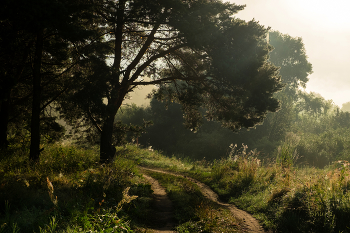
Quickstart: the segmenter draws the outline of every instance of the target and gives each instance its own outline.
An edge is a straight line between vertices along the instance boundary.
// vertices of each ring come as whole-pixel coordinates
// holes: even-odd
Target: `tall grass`
[[[107,165],[98,163],[98,152],[95,148],[89,149],[82,149],[74,146],[48,145],[43,152],[38,163],[34,164],[28,161],[28,155],[26,151],[15,150],[3,152],[0,163],[0,232],[127,232],[131,232],[137,228],[135,224],[141,225],[148,221],[143,215],[151,203],[151,190],[149,185],[144,183],[138,174],[136,163],[122,156],[116,157],[115,161]]]
[[[230,166],[235,169],[228,171],[221,177],[213,176],[210,185],[220,194],[223,199],[227,200],[252,213],[259,219],[263,221],[266,227],[281,232],[347,232],[350,226],[350,206],[349,177],[350,173],[348,166],[332,167],[323,170],[314,168],[294,168],[290,162],[286,165],[285,161],[281,163],[270,164],[257,169],[255,163],[249,163],[248,160],[236,160],[238,164]],[[245,169],[236,169],[238,168],[243,167]],[[223,166],[227,169],[226,165]]]

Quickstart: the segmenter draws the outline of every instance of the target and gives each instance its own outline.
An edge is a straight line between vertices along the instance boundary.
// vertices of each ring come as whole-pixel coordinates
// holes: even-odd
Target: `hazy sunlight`
[[[309,0],[305,1],[301,0],[296,0],[292,1],[286,1],[289,7],[295,8],[295,13],[299,16],[307,19],[314,24],[320,24],[319,28],[330,28],[335,30],[339,30],[339,29],[343,30],[346,28],[350,28],[350,15],[348,11],[350,4],[350,2],[345,0],[336,0],[332,1],[318,0]]]

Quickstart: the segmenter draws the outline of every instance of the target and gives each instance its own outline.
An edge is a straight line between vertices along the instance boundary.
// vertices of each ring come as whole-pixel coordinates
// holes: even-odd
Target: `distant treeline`
[[[238,149],[243,144],[252,150],[256,149],[261,157],[267,161],[271,159],[276,159],[282,147],[287,147],[293,151],[295,162],[300,164],[323,167],[337,160],[350,160],[350,113],[341,111],[335,104],[312,93],[308,94],[300,92],[296,101],[291,103],[276,113],[269,113],[263,124],[251,129],[243,129],[238,132],[233,132],[222,127],[218,122],[202,120],[202,125],[196,133],[185,128],[180,104],[162,102],[152,99],[150,105],[146,107],[138,107],[134,105],[123,107],[115,119],[123,130],[131,125],[138,125],[139,127],[124,134],[123,143],[128,142],[138,143],[143,146],[161,150],[170,156],[175,155],[188,157],[192,159],[204,159],[211,160],[227,157],[230,151],[229,146],[237,144]],[[148,126],[144,128],[145,122],[148,122]]]

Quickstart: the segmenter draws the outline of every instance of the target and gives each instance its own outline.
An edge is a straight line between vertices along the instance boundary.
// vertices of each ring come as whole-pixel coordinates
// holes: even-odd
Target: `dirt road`
[[[156,229],[154,229],[154,233],[171,233],[175,232],[173,230],[175,226],[175,222],[174,218],[173,213],[172,203],[168,197],[164,188],[160,185],[158,181],[151,177],[143,173],[143,177],[151,184],[152,191],[153,189],[153,194],[155,197],[155,205],[157,213],[155,217],[158,221],[160,226]]]
[[[261,233],[265,232],[256,219],[248,213],[235,207],[234,205],[221,202],[217,194],[213,191],[206,185],[192,178],[171,172],[153,168],[140,167],[142,171],[142,169],[150,171],[168,174],[185,178],[196,184],[200,189],[204,196],[220,205],[225,208],[229,209],[234,216],[239,220],[244,221],[244,228],[247,232],[256,233]],[[153,183],[152,188],[154,190],[155,194],[159,192],[164,193],[166,197],[164,188],[160,186],[158,182],[154,179],[146,175],[144,175],[149,182]],[[169,212],[169,215],[166,215],[169,222],[164,229],[156,232],[174,232],[170,230],[174,227],[174,221],[170,220],[172,218]],[[160,204],[160,208],[161,206],[164,204]],[[171,204],[170,200],[169,201]]]

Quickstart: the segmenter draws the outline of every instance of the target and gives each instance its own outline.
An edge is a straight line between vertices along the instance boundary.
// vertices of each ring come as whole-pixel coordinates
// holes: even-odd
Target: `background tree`
[[[274,48],[270,54],[270,61],[275,65],[279,67],[282,82],[284,86],[282,90],[274,95],[281,103],[281,108],[278,112],[269,114],[263,124],[258,126],[254,132],[256,135],[260,135],[255,145],[260,149],[267,153],[272,153],[279,141],[283,141],[286,135],[291,129],[292,124],[297,120],[298,110],[294,107],[299,97],[299,88],[305,88],[305,86],[308,81],[308,77],[312,72],[312,65],[308,62],[305,48],[301,38],[294,38],[287,34],[283,34],[277,31],[271,31],[269,34],[269,42]]]
[[[269,32],[269,43],[275,48],[270,54],[270,61],[276,66],[280,67],[280,74],[282,77],[282,83],[285,84],[283,91],[286,95],[295,99],[297,94],[297,91],[299,87],[305,88],[308,81],[308,77],[312,72],[312,65],[307,61],[307,57],[305,48],[301,37],[294,38],[287,34],[283,34],[277,31]]]
[[[194,129],[198,127],[198,122],[201,118],[200,107],[207,110],[206,119],[220,121],[224,126],[234,130],[244,127],[251,127],[262,121],[268,111],[275,111],[278,107],[278,102],[272,95],[281,88],[280,82],[276,67],[272,66],[267,60],[269,47],[265,39],[267,29],[253,21],[247,23],[237,19],[233,19],[232,15],[244,7],[217,1],[130,1],[123,0],[119,1],[106,1],[96,11],[104,21],[99,26],[105,30],[105,44],[111,49],[105,53],[110,55],[112,59],[111,66],[106,65],[103,56],[97,57],[90,65],[90,75],[85,76],[88,81],[76,92],[75,99],[81,111],[80,114],[91,121],[101,135],[100,144],[101,161],[105,161],[114,156],[113,139],[114,118],[128,93],[135,90],[138,85],[160,85],[155,96],[160,99],[165,98],[181,103],[187,126]],[[150,81],[144,80],[143,76],[150,77]],[[85,96],[83,100],[78,96]],[[108,100],[105,105],[104,99]]]
[[[302,92],[300,92],[299,95],[299,100],[297,104],[298,111],[301,112],[306,112],[313,115],[316,119],[322,115],[327,115],[328,111],[332,108],[332,100],[328,101],[326,101],[323,97],[318,94],[314,93],[311,92],[310,94]]]
[[[347,103],[342,104],[342,106],[341,110],[345,112],[346,110],[346,112],[350,112],[350,102],[345,102]]]
[[[188,157],[192,159],[202,160],[204,157],[209,160],[217,159],[226,156],[227,150],[233,139],[237,134],[228,129],[221,127],[220,123],[215,121],[207,121],[203,116],[201,126],[195,133],[194,131],[184,127],[185,121],[181,109],[181,105],[176,103],[169,103],[161,102],[153,98],[149,108],[150,116],[149,118],[153,123],[140,138],[138,141],[144,145],[150,145],[154,148],[162,151],[170,156],[174,154]]]

